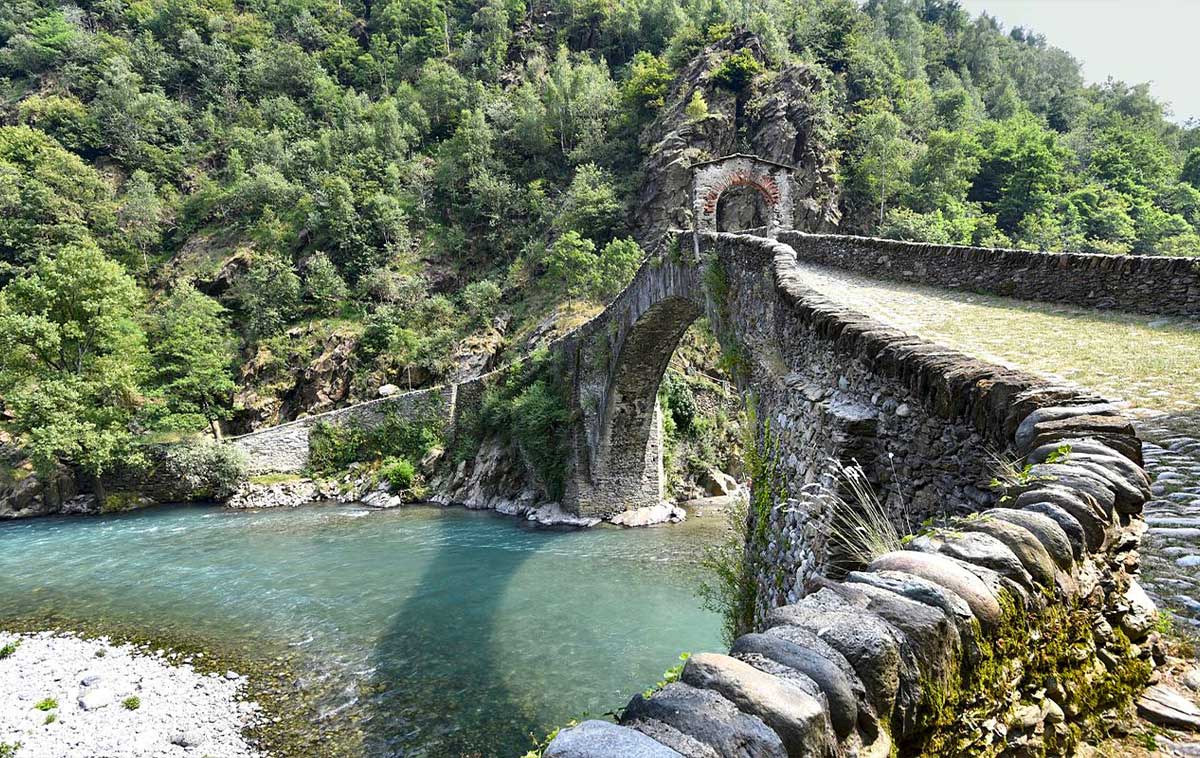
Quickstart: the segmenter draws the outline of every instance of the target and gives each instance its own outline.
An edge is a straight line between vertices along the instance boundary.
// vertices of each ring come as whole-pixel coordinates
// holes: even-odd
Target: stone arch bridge
[[[724,756],[723,735],[738,734],[765,756],[914,754],[941,738],[943,708],[967,682],[967,665],[981,654],[981,638],[1003,634],[1013,602],[1040,623],[1055,596],[1105,633],[1072,641],[1115,682],[1145,678],[1147,652],[1128,642],[1146,639],[1153,610],[1134,581],[1141,505],[1149,495],[1138,439],[1129,420],[1098,396],[956,353],[877,322],[805,288],[796,269],[801,260],[870,268],[878,274],[1017,296],[1185,315],[1200,315],[1200,266],[1179,260],[1048,254],[911,244],[791,231],[791,186],[786,168],[742,155],[698,166],[692,201],[698,230],[673,233],[605,311],[550,347],[569,381],[571,413],[565,511],[602,517],[659,502],[662,496],[661,422],[656,393],[670,357],[688,325],[705,316],[721,342],[754,415],[758,444],[747,535],[747,577],[753,591],[752,633],[738,639],[730,655],[697,655],[685,667],[682,682],[630,703],[620,725],[591,721],[556,738],[546,756]],[[302,469],[311,427],[319,421],[368,423],[386,410],[438,406],[453,428],[495,374],[462,384],[387,398],[237,438],[259,471]],[[958,737],[974,739],[988,718],[1055,754],[1067,751],[1080,729],[1059,729],[1059,716],[1095,724],[1064,692],[1053,704],[1032,665],[1010,688],[1039,718],[1016,717],[1007,693],[972,693],[980,715]],[[931,519],[972,518],[926,532],[849,573],[835,523],[840,509],[857,508],[841,471],[857,466],[899,534]],[[714,231],[720,194],[731,186],[753,186],[768,204],[770,224],[753,235]],[[1015,472],[996,490],[997,459],[1009,460]]]

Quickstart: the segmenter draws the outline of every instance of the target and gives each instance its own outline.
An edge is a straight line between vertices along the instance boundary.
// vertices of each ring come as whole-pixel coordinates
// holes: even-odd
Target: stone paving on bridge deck
[[[1157,602],[1200,627],[1200,483],[1200,322],[1036,302],[876,280],[841,270],[801,263],[800,271],[806,284],[828,296],[897,327],[972,355],[1083,385],[1111,398],[1128,402],[1140,418],[1139,431],[1145,441],[1145,465],[1154,479],[1153,498],[1143,506],[1150,533],[1142,551],[1144,583]]]
[[[884,281],[800,262],[799,271],[805,284],[845,305],[910,332],[980,358],[1071,381],[1113,399],[1129,401],[1135,408],[1174,413],[1200,408],[1200,321],[1096,310]]]

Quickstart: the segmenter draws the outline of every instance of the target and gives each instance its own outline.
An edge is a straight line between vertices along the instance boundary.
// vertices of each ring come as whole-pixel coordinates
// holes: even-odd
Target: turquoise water
[[[703,577],[698,561],[705,543],[717,537],[717,518],[659,529],[558,531],[530,528],[520,521],[488,513],[426,507],[381,512],[340,504],[240,513],[211,507],[171,507],[109,517],[43,519],[0,525],[0,620],[43,612],[242,642],[247,650],[297,650],[305,687],[318,693],[323,720],[354,719],[363,734],[363,753],[370,756],[512,756],[528,750],[530,738],[585,712],[594,716],[624,705],[631,693],[652,684],[683,650],[719,649],[719,617],[701,608],[694,591]]]

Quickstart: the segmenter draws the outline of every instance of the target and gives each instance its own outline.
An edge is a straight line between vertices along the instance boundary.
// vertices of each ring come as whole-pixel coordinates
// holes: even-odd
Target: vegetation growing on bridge
[[[1037,697],[1037,689],[1052,691],[1071,714],[1085,714],[1088,718],[1070,723],[1060,738],[1048,733],[1046,739],[1056,743],[1060,754],[1069,754],[1082,742],[1105,737],[1118,727],[1117,721],[1102,715],[1127,711],[1150,677],[1150,664],[1127,651],[1131,645],[1121,629],[1113,629],[1108,646],[1113,667],[1098,666],[1091,652],[1096,644],[1095,611],[1082,608],[1077,598],[1065,603],[1052,599],[1043,610],[1022,608],[1006,591],[1002,599],[1002,621],[994,632],[984,635],[975,621],[978,656],[950,673],[947,682],[927,682],[922,693],[924,704],[915,734],[901,748],[905,755],[999,755],[1004,747],[1003,739],[990,745],[979,743],[979,724],[992,717],[1003,723],[1015,708]],[[1029,690],[1013,691],[1011,683],[1015,677],[1025,682]]]

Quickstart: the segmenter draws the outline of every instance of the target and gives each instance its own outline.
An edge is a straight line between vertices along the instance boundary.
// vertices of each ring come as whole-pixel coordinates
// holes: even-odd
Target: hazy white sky
[[[1168,103],[1178,123],[1200,116],[1200,0],[991,0],[960,0],[960,4],[974,15],[984,11],[999,19],[1006,29],[1023,26],[1045,36],[1049,44],[1066,50],[1082,63],[1085,79],[1089,82],[1103,81],[1110,76],[1130,83],[1151,82],[1151,92],[1155,97]]]

